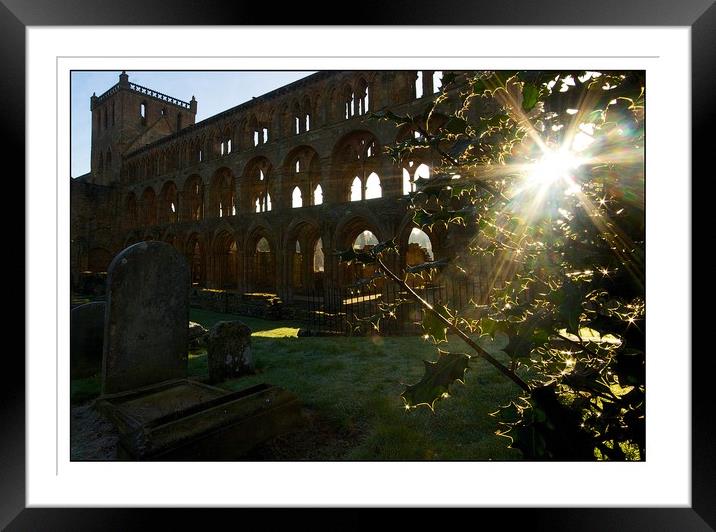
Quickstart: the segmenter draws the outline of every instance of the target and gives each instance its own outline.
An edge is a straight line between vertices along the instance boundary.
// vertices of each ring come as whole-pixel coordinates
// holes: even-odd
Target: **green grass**
[[[238,320],[246,324],[252,331],[252,336],[271,337],[297,337],[298,330],[303,326],[300,322],[285,320],[268,320],[251,317],[220,313],[202,309],[190,308],[190,320],[202,324],[204,327],[209,328],[219,321],[228,320]]]
[[[450,398],[437,403],[435,413],[424,407],[406,412],[400,394],[406,385],[417,381],[422,377],[424,359],[435,360],[435,346],[419,337],[295,337],[299,324],[233,316],[192,309],[191,319],[207,327],[223,319],[239,319],[253,329],[252,350],[257,374],[224,382],[218,385],[229,390],[239,390],[263,382],[280,386],[296,394],[313,421],[309,430],[297,439],[284,441],[284,447],[294,447],[282,455],[291,459],[408,460],[436,459],[497,460],[519,459],[521,454],[506,447],[510,440],[494,435],[498,425],[489,414],[515,397],[519,390],[486,362],[474,358],[466,375],[466,385],[454,385]],[[200,378],[207,375],[206,353],[202,350],[189,353],[189,374]],[[86,379],[72,383],[73,400],[88,396],[94,381]],[[465,350],[454,340],[442,349]]]

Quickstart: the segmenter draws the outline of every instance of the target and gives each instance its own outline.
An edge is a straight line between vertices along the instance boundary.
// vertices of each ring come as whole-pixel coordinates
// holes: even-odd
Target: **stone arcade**
[[[163,241],[174,247],[189,262],[193,304],[211,303],[216,310],[230,310],[248,314],[281,314],[281,304],[296,306],[320,289],[322,294],[354,284],[369,274],[359,265],[340,264],[332,251],[353,246],[363,247],[396,236],[403,252],[392,266],[399,267],[452,256],[460,245],[458,232],[424,231],[415,227],[404,199],[419,178],[429,178],[434,159],[430,154],[396,164],[383,151],[383,147],[419,133],[409,127],[398,129],[391,123],[367,119],[370,112],[387,109],[419,117],[442,84],[440,71],[326,71],[317,73],[196,123],[197,100],[184,101],[132,83],[124,72],[116,85],[91,100],[92,123],[91,172],[71,181],[71,271],[74,290],[95,285],[115,254],[137,241]],[[464,81],[460,73],[448,96],[454,97]],[[440,125],[445,118],[437,112],[431,119],[431,128]],[[247,308],[235,308],[237,299]]]

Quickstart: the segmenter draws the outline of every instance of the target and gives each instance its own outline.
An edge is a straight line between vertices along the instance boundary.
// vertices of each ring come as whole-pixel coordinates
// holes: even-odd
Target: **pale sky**
[[[246,71],[127,71],[130,81],[188,102],[194,95],[198,102],[197,122],[287,84],[312,74],[314,71],[262,71],[258,72]],[[118,82],[119,71],[73,71],[71,75],[71,176],[77,177],[90,171],[91,125],[90,98],[94,91],[98,96]]]

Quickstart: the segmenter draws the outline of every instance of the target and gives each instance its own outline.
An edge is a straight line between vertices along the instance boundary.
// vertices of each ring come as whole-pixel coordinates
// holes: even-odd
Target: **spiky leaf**
[[[469,356],[463,353],[452,353],[439,350],[439,356],[436,362],[425,361],[425,372],[422,379],[417,383],[406,387],[402,395],[406,405],[410,407],[415,407],[419,405],[425,405],[433,410],[435,401],[450,391],[449,387],[457,381],[463,382],[464,374],[468,367]]]
[[[442,342],[447,342],[447,325],[440,319],[440,315],[449,320],[452,319],[449,310],[443,305],[436,305],[433,310],[423,309],[423,315],[422,326],[426,334],[431,337],[436,344]]]

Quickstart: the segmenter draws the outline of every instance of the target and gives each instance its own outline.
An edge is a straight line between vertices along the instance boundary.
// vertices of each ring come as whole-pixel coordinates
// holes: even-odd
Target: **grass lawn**
[[[417,382],[423,374],[423,359],[435,360],[435,348],[422,338],[410,337],[297,337],[298,323],[240,317],[252,330],[252,351],[257,370],[257,374],[224,382],[218,386],[231,390],[238,390],[263,382],[280,386],[298,395],[306,411],[307,426],[295,434],[279,438],[253,453],[255,459],[278,459],[417,460],[428,459],[501,460],[520,459],[520,453],[506,448],[509,440],[494,435],[498,425],[489,414],[513,398],[520,391],[486,362],[474,358],[466,375],[466,386],[455,385],[450,399],[438,403],[434,414],[427,408],[405,411],[400,394],[405,384]],[[74,403],[88,398],[98,393],[98,380],[94,378],[72,382],[72,394]],[[192,308],[190,319],[207,327],[218,321],[237,317]],[[189,353],[189,374],[201,378],[208,373],[205,351]],[[465,351],[457,341],[440,348]]]

